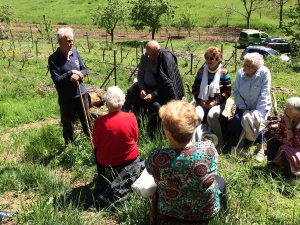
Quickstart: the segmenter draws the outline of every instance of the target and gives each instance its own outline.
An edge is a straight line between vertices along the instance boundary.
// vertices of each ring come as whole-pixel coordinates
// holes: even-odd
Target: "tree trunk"
[[[155,40],[155,32],[156,31],[152,30],[152,40]]]
[[[279,28],[283,27],[282,26],[283,18],[283,4],[284,6],[283,0],[280,0],[280,8],[279,15],[280,13],[279,18]]]
[[[250,20],[251,14],[249,12],[247,15],[247,29],[250,29]]]

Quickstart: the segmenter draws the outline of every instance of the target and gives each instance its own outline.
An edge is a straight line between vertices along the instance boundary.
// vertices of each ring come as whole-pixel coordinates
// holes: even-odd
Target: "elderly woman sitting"
[[[286,102],[286,106],[283,115],[279,124],[274,138],[270,139],[267,143],[267,159],[280,166],[283,170],[283,174],[285,178],[290,179],[293,177],[293,174],[300,175],[300,97],[290,97]]]
[[[194,131],[198,123],[198,118],[195,108],[187,102],[180,100],[176,100],[168,103],[160,108],[159,115],[162,121],[163,129],[169,143],[169,147],[165,148],[159,148],[152,150],[145,163],[148,173],[152,174],[157,185],[157,193],[152,198],[150,210],[151,220],[153,224],[159,225],[170,224],[174,225],[181,224],[200,224],[205,225],[220,211],[222,198],[225,207],[226,201],[225,191],[226,192],[225,182],[221,177],[217,176],[217,171],[218,153],[211,141],[205,140],[195,143],[191,143],[191,139]]]
[[[138,137],[138,128],[136,118],[133,113],[121,112],[120,110],[125,102],[125,96],[121,89],[115,86],[111,86],[104,95],[104,99],[109,112],[108,114],[96,119],[94,123],[93,132],[93,141],[96,160],[98,176],[99,181],[103,180],[103,176],[106,168],[112,167],[119,173],[126,166],[140,161],[137,143]]]
[[[243,116],[246,110],[253,111],[251,110],[256,110],[263,119],[271,108],[270,87],[271,80],[271,76],[270,72],[268,68],[264,66],[264,61],[262,56],[258,53],[249,53],[244,56],[244,61],[243,68],[238,71],[236,77],[234,88],[234,98],[236,105],[236,109],[233,120],[234,128],[235,143],[237,144],[243,129],[241,122],[242,122]],[[261,131],[258,136],[254,142],[254,145],[257,145],[257,154],[256,159],[259,163],[264,159],[263,138],[263,131]],[[247,161],[250,157],[249,148],[253,142],[246,139],[244,141],[244,148],[239,152]],[[233,147],[233,150],[236,150],[236,147]]]

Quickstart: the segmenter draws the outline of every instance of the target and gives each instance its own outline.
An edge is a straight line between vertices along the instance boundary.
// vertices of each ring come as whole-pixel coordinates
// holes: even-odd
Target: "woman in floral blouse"
[[[272,161],[283,169],[283,174],[285,178],[290,179],[295,175],[300,175],[300,97],[290,97],[286,102],[286,106],[283,115],[279,124],[274,138],[270,139],[267,143],[267,157],[269,161]]]
[[[159,113],[162,123],[164,132],[170,144],[167,148],[162,148],[153,149],[146,160],[146,169],[154,178],[157,185],[157,193],[152,199],[150,210],[157,209],[157,214],[150,213],[152,223],[158,225],[197,224],[206,225],[220,211],[221,203],[225,206],[226,202],[226,191],[225,182],[221,177],[217,176],[217,168],[218,154],[212,142],[207,140],[200,141],[199,143],[191,143],[191,139],[194,131],[198,123],[198,119],[195,108],[187,102],[179,100],[175,100],[168,103],[160,108]]]

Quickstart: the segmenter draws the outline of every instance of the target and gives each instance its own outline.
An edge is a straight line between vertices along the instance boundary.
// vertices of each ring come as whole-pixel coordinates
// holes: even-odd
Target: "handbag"
[[[148,197],[152,196],[155,192],[157,188],[157,186],[152,175],[149,174],[146,169],[144,169],[141,174],[139,178],[132,184],[131,189],[138,195],[144,197]]]

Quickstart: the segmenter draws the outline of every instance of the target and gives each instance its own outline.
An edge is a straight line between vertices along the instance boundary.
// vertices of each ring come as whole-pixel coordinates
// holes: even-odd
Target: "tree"
[[[279,27],[282,28],[283,18],[283,8],[286,3],[290,1],[291,0],[271,0],[272,3],[274,3],[279,6]]]
[[[263,1],[264,0],[241,0],[244,6],[246,12],[245,13],[239,12],[241,11],[234,9],[232,6],[230,9],[235,12],[239,13],[241,15],[246,18],[247,22],[247,27],[249,30],[250,26],[250,21],[252,13],[260,8],[265,7],[262,5]]]
[[[181,14],[181,18],[182,26],[183,27],[188,31],[189,38],[191,33],[191,32],[196,26],[196,21],[195,19],[190,12],[185,12]]]
[[[293,48],[291,53],[292,59],[293,62],[300,61],[300,16],[300,4],[298,4],[294,7],[290,7],[289,11],[287,13],[288,19],[289,17],[289,22],[287,23],[283,23],[283,29],[284,29],[287,36],[291,36],[293,41],[298,42],[298,44],[293,45],[292,48]]]
[[[5,4],[0,6],[0,21],[3,22],[8,23],[6,24],[11,24],[11,22],[13,22],[17,21],[17,18],[15,13],[11,5]]]
[[[133,5],[132,9],[130,13],[130,18],[133,22],[133,26],[138,30],[144,30],[146,26],[150,27],[150,30],[152,35],[152,39],[154,39],[155,35],[158,31],[161,26],[161,19],[164,14],[171,15],[173,15],[175,11],[176,7],[172,4],[172,0],[130,0],[130,1]]]
[[[101,28],[105,28],[107,33],[111,36],[111,41],[113,44],[114,40],[114,30],[116,26],[119,22],[127,17],[128,13],[128,8],[123,0],[108,0],[108,4],[106,6],[100,5],[98,5],[98,7],[95,11],[92,16],[92,19],[95,25],[97,25]]]

